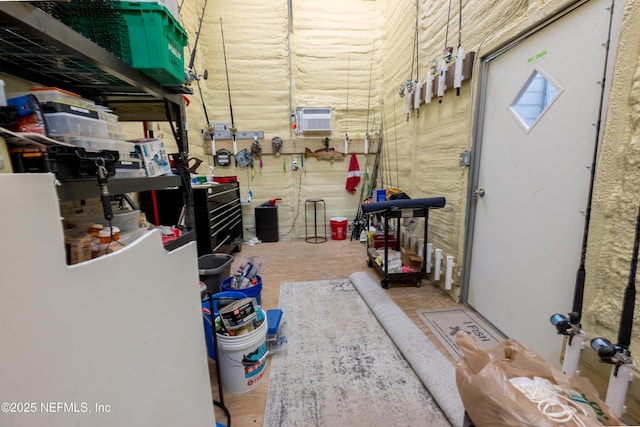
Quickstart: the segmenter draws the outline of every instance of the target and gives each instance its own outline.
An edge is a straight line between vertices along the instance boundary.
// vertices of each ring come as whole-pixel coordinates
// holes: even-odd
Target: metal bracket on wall
[[[214,131],[213,133],[216,140],[232,140],[231,130],[230,132],[231,123],[219,122],[214,122]],[[244,131],[246,132],[236,131],[236,140],[253,140],[255,136],[259,139],[264,139],[264,131]]]
[[[459,166],[470,166],[471,160],[471,152],[467,150],[463,151],[465,152],[460,153],[459,162]]]

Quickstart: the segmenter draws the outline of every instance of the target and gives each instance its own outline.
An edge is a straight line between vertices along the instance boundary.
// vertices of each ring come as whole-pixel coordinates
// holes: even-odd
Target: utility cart
[[[422,279],[426,278],[426,260],[423,260],[419,271],[393,273],[389,273],[389,246],[395,244],[392,249],[401,250],[399,218],[424,218],[423,254],[427,254],[428,213],[430,209],[441,208],[445,206],[447,200],[443,197],[436,197],[432,198],[410,199],[401,199],[363,204],[362,212],[367,215],[378,214],[383,218],[384,222],[383,236],[384,254],[382,265],[378,264],[377,259],[367,246],[367,266],[376,268],[383,276],[381,286],[387,290],[389,283],[395,281],[405,281],[416,280],[416,286],[420,287]],[[395,239],[389,240],[389,219],[397,219]]]

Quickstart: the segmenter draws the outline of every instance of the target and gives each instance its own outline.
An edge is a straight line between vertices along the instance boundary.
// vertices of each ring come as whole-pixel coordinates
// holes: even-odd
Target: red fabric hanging
[[[346,190],[352,194],[355,194],[356,188],[360,181],[360,172],[357,157],[355,152],[353,152],[350,160],[348,173],[347,174],[346,186]]]

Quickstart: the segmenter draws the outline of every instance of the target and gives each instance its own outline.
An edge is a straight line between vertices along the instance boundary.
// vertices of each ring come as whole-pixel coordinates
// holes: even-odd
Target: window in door
[[[539,70],[535,70],[529,78],[510,106],[509,110],[527,135],[562,92],[561,88]]]

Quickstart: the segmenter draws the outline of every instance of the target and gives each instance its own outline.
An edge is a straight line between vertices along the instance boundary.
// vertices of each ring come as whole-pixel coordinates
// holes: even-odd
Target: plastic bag
[[[539,355],[512,339],[505,340],[489,351],[482,348],[474,337],[464,332],[457,332],[455,339],[464,355],[456,364],[456,382],[460,396],[469,417],[476,427],[489,426],[536,426],[606,426],[623,425],[618,418],[613,415],[589,380],[583,377],[569,377],[548,363]],[[545,379],[557,386],[562,401],[569,407],[573,407],[575,411],[574,415],[569,421],[561,422],[554,421],[541,412],[540,405],[535,403],[509,381],[517,377],[540,378]]]

